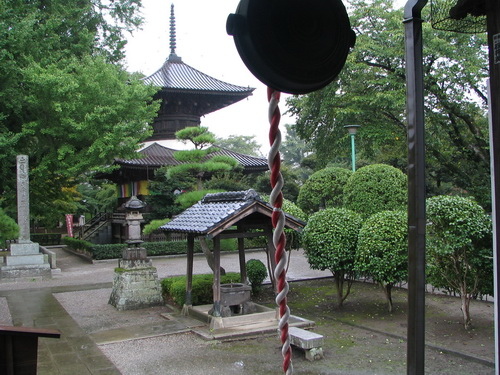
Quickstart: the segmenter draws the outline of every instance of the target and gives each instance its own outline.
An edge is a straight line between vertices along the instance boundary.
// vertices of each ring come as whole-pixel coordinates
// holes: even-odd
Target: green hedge
[[[209,304],[213,302],[213,274],[202,274],[200,275],[193,275],[192,286],[192,301],[193,305],[198,305]],[[185,302],[186,282],[186,276],[176,276],[162,279],[161,284],[163,293],[172,298],[175,303],[180,306],[183,306]],[[236,282],[240,282],[240,273],[229,272],[225,275],[221,275],[221,284]]]
[[[63,243],[71,249],[78,252],[83,253],[91,257],[95,260],[116,259],[121,258],[123,250],[127,248],[127,243],[117,244],[93,244],[89,242],[70,237],[63,237]],[[142,245],[147,251],[148,256],[177,255],[187,254],[187,241],[165,241],[161,242],[144,242]],[[221,251],[237,251],[237,239],[225,239],[221,241]],[[201,253],[201,249],[199,241],[195,240],[194,245],[194,253]],[[246,248],[253,248],[253,243],[245,241]],[[213,241],[207,241],[209,248],[213,251]]]
[[[86,255],[92,257],[93,253],[92,248],[93,244],[87,241],[78,239],[71,237],[63,237],[62,240],[63,244],[64,244],[70,249],[75,251]]]

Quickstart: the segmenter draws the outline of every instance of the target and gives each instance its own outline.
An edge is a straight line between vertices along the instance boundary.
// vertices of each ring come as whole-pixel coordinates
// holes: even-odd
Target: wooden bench
[[[60,332],[56,330],[31,328],[27,327],[0,326],[0,374],[11,375],[36,375],[37,371],[37,363],[38,337],[60,338]]]
[[[323,350],[322,348],[324,340],[322,335],[309,331],[295,327],[289,327],[290,344],[295,346],[304,350],[306,359],[310,361],[318,360],[323,358]]]

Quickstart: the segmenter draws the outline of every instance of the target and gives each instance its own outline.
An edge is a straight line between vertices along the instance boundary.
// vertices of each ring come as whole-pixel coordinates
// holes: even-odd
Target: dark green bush
[[[43,246],[49,245],[60,245],[61,241],[61,234],[59,233],[31,233],[30,237],[32,241],[38,243]]]
[[[213,303],[213,274],[203,274],[199,275],[193,275],[192,288],[192,305],[198,305],[209,304]],[[185,302],[186,282],[186,276],[176,276],[162,279],[161,284],[163,293],[170,297],[178,306],[183,306]],[[238,273],[230,272],[225,275],[221,275],[221,284],[239,282],[240,280],[240,274]]]
[[[252,288],[252,293],[258,293],[260,289],[263,282],[268,275],[267,271],[267,267],[265,266],[263,262],[257,259],[251,259],[246,262],[246,270],[248,278]]]

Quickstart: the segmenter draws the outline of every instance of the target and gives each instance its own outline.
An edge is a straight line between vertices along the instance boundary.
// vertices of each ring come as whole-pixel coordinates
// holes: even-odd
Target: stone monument
[[[151,259],[147,258],[147,253],[145,248],[140,246],[143,242],[141,239],[141,229],[140,224],[143,218],[141,211],[145,206],[144,202],[133,196],[126,202],[124,206],[126,210],[126,220],[128,228],[128,238],[127,242],[128,246],[123,252],[122,257],[119,261],[118,266],[115,270],[112,293],[108,302],[119,310],[127,310],[138,309],[163,304],[160,282],[157,275],[157,269],[153,267]]]
[[[0,268],[0,278],[24,278],[28,277],[43,278],[51,278],[51,269],[46,255],[40,253],[39,243],[35,243],[30,240],[30,224],[29,201],[29,178],[28,174],[29,168],[27,155],[18,155],[16,159],[17,163],[17,208],[19,232],[19,237],[16,243],[10,244],[10,255],[5,258],[5,265]]]

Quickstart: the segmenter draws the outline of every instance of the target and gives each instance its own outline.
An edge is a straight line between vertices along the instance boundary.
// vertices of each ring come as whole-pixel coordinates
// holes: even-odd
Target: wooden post
[[[500,281],[499,277],[500,263],[500,250],[498,243],[500,236],[500,198],[497,194],[500,190],[500,80],[500,0],[490,0],[486,2],[487,6],[487,23],[489,54],[490,87],[489,92],[490,145],[491,163],[492,197],[493,244],[494,267],[495,315],[495,353],[496,375],[500,370],[499,356],[500,336],[500,306],[498,296],[500,289]]]
[[[194,234],[188,234],[187,241],[187,259],[186,286],[186,290],[185,303],[182,311],[182,315],[188,316],[188,310],[192,305],[192,285],[193,273],[194,251]]]
[[[244,249],[244,237],[239,236],[237,240],[238,240],[238,251],[239,255],[240,273],[240,279],[241,283],[245,284],[249,283],[248,282],[246,270],[245,247]],[[240,227],[241,232],[243,232]]]
[[[213,238],[214,247],[213,251],[214,257],[214,269],[213,292],[213,297],[214,301],[213,310],[213,314],[211,314],[215,317],[221,317],[221,307],[220,303],[221,301],[220,280],[221,282],[220,275],[221,275],[220,268],[220,238],[218,235]]]
[[[268,261],[271,267],[271,271],[269,276],[276,293],[276,284],[274,276],[274,272],[276,268],[275,252],[275,248],[273,240],[273,234],[271,229],[267,230],[266,228],[267,236],[267,253]]]

